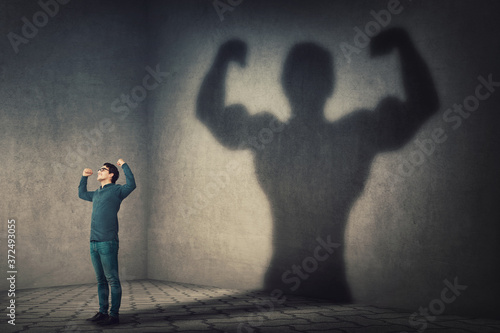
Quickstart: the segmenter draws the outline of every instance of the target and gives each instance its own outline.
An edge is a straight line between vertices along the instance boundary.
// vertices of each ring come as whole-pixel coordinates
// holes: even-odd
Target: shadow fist
[[[246,43],[240,40],[234,39],[226,42],[222,45],[219,49],[218,57],[225,61],[233,61],[237,63],[243,67],[246,65],[246,61],[247,47]]]
[[[380,33],[371,39],[370,44],[370,52],[372,57],[384,55],[388,54],[395,48],[399,47],[399,48],[408,46],[410,39],[408,33],[404,29],[400,28],[390,28]]]

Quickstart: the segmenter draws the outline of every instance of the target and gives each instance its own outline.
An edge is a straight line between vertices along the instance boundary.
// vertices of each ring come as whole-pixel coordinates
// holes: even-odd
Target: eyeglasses
[[[102,172],[104,171],[108,171],[110,170],[105,168],[101,168],[99,169],[97,170]]]

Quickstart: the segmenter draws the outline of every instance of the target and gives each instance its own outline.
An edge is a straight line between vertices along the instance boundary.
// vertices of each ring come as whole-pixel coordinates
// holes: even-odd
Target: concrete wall
[[[115,163],[120,157],[128,162],[136,176],[137,188],[125,201],[119,214],[120,228],[120,272],[123,279],[146,278],[147,172],[147,126],[146,105],[142,104],[125,117],[123,113],[114,113],[111,107],[112,102],[122,94],[129,94],[133,87],[142,83],[147,63],[144,6],[131,2],[72,1],[49,9],[55,16],[43,15],[43,9],[34,1],[4,1],[1,5],[2,36],[1,41],[1,139],[0,154],[2,158],[1,222],[2,268],[6,260],[7,219],[16,219],[16,239],[17,289],[95,282],[95,278],[89,254],[91,203],[79,199],[77,189],[83,168],[88,167],[94,170],[95,176],[89,177],[88,190],[95,190],[100,184],[95,180],[97,169],[105,162]],[[23,17],[32,22],[34,15],[39,21],[37,34],[25,27],[26,43],[19,44],[16,52],[6,36],[10,31],[23,38]],[[7,280],[2,279],[1,289],[5,289]],[[118,183],[125,182],[122,176]]]
[[[225,147],[196,116],[196,105],[201,85],[221,44],[233,37],[247,42],[247,67],[231,66],[228,73],[226,104],[243,104],[252,116],[264,110],[286,124],[290,119],[290,103],[280,86],[284,60],[293,44],[305,40],[322,46],[332,54],[335,73],[334,91],[324,108],[325,119],[334,123],[359,108],[374,109],[383,97],[390,95],[405,99],[398,54],[372,59],[355,28],[376,27],[373,14],[388,9],[388,1],[357,1],[351,4],[328,1],[232,1],[234,6],[219,15],[211,1],[171,1],[127,2],[70,1],[15,53],[7,37],[1,39],[0,71],[2,186],[0,202],[2,245],[6,239],[8,218],[16,219],[18,288],[94,282],[88,251],[90,204],[77,199],[77,187],[83,167],[97,168],[104,162],[124,158],[135,172],[138,188],[124,203],[120,212],[121,279],[148,278],[247,289],[270,287],[264,283],[271,272],[285,273],[293,265],[310,265],[320,235],[325,242],[333,229],[326,223],[331,216],[341,227],[334,241],[340,245],[333,263],[340,263],[352,301],[415,309],[440,298],[446,280],[468,286],[458,297],[446,305],[446,312],[496,316],[499,216],[494,204],[499,192],[498,161],[498,86],[478,90],[484,98],[460,123],[447,112],[456,104],[474,101],[479,76],[499,81],[496,2],[401,2],[386,25],[404,27],[429,67],[440,101],[440,108],[402,148],[376,155],[359,179],[336,177],[338,169],[350,176],[349,168],[331,169],[328,150],[314,158],[302,159],[294,172],[275,170],[276,179],[256,165],[252,151]],[[11,31],[22,36],[23,17],[32,18],[41,8],[34,2],[9,1],[0,3],[1,26],[4,37]],[[327,292],[331,263],[327,261],[309,267],[309,278],[300,279],[296,292],[307,294],[309,281],[320,282],[312,294]],[[123,94],[145,92],[147,97],[127,112],[124,103],[112,103]],[[338,213],[324,196],[344,194],[359,185]],[[301,144],[294,131],[288,131],[293,144],[273,148],[265,162]],[[106,117],[114,127],[102,141],[93,132]],[[272,193],[271,181],[290,177],[283,191]],[[350,148],[331,142],[339,159]],[[152,70],[159,84],[146,80],[147,90],[139,88]],[[287,257],[286,250],[276,257],[278,247],[289,246],[295,255]],[[324,179],[311,172],[321,166],[329,175]],[[347,57],[340,45],[358,47]],[[440,128],[441,143],[428,144]],[[280,291],[291,292],[292,283],[283,284]],[[326,187],[334,180],[339,186],[331,191]],[[1,250],[0,260],[6,263],[6,251]],[[428,143],[421,149],[415,139]],[[283,216],[292,218],[289,229]]]
[[[428,66],[439,96],[440,108],[401,149],[376,155],[357,199],[348,209],[346,218],[337,216],[345,225],[345,237],[337,238],[343,250],[348,285],[354,301],[417,309],[440,297],[446,281],[468,286],[466,290],[445,308],[448,312],[494,314],[499,271],[495,264],[498,256],[498,212],[494,208],[498,192],[497,153],[498,91],[492,92],[461,124],[446,111],[475,93],[479,76],[500,80],[498,67],[499,44],[493,34],[499,27],[494,13],[498,6],[492,2],[472,3],[403,2],[390,9],[387,1],[357,1],[351,4],[327,1],[288,2],[242,1],[219,16],[211,1],[168,2],[151,1],[149,21],[160,67],[172,73],[150,106],[152,141],[151,163],[158,166],[152,173],[150,224],[148,238],[148,278],[240,288],[262,288],[267,274],[274,269],[284,274],[292,262],[300,266],[316,246],[316,218],[330,209],[314,200],[316,192],[306,184],[311,171],[325,158],[310,159],[290,181],[290,191],[281,194],[282,204],[262,185],[273,178],[263,174],[251,151],[226,148],[196,116],[196,103],[201,83],[209,70],[219,47],[231,37],[245,41],[248,48],[247,67],[230,66],[226,86],[226,104],[242,103],[251,115],[266,110],[285,123],[290,117],[290,105],[281,87],[281,75],[285,58],[290,48],[299,41],[310,41],[323,46],[332,53],[336,76],[334,93],[325,106],[325,117],[333,122],[360,108],[374,109],[382,98],[391,95],[405,99],[397,53],[372,60],[361,38],[356,45],[357,28],[376,27],[372,11],[394,9],[390,19],[385,18],[388,27],[399,26],[408,32]],[[319,204],[308,213],[303,211],[289,224],[297,236],[288,239],[295,257],[282,260],[282,265],[273,260],[273,250],[284,238],[277,232],[277,207],[286,212],[295,211],[294,186],[304,186],[304,200]],[[329,274],[306,259],[310,275],[300,281],[297,291],[307,290],[307,281],[316,281],[317,274]],[[347,58],[341,47],[348,44],[359,49]],[[434,133],[440,133],[442,142],[429,145]],[[415,139],[428,143],[422,153]],[[280,289],[291,293],[291,282]],[[315,294],[329,291],[322,286]]]

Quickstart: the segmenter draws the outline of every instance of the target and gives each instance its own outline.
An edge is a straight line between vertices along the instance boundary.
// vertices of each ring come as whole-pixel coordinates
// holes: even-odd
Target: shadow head
[[[314,112],[315,106],[324,104],[327,98],[333,93],[334,81],[333,63],[331,53],[323,47],[311,42],[304,42],[296,44],[292,47],[287,56],[284,66],[282,76],[282,85],[286,95],[295,111],[302,110],[310,110],[307,112]]]

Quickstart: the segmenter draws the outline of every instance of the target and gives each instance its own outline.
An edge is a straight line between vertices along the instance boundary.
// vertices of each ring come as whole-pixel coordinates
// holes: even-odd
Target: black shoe
[[[111,325],[115,325],[119,324],[119,319],[118,317],[110,316],[109,317],[107,320],[100,322],[100,325],[105,326]]]
[[[98,312],[92,317],[87,319],[87,321],[96,322],[107,320],[109,316],[108,315],[103,313]]]

